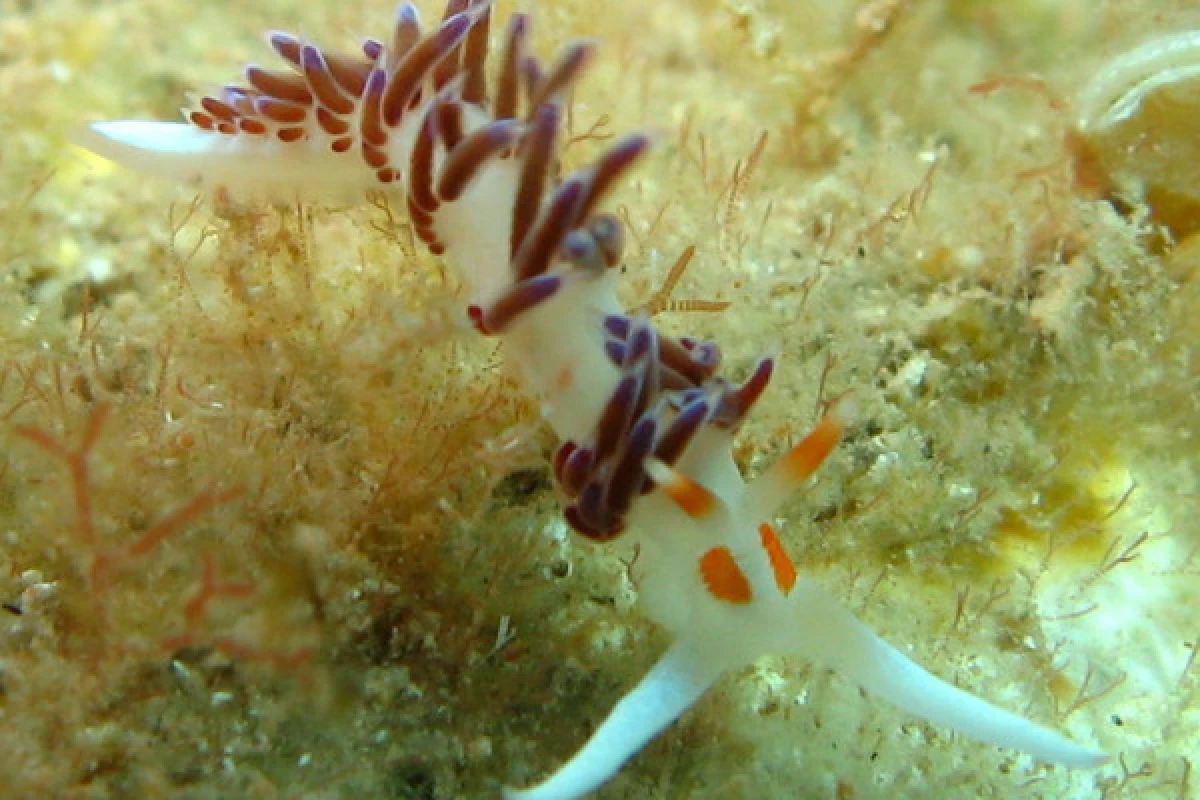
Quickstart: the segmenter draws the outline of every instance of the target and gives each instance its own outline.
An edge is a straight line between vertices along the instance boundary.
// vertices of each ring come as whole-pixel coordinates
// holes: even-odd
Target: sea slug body
[[[515,14],[501,38],[495,84],[489,92],[485,64],[490,47],[492,8],[488,0],[451,0],[442,20],[426,30],[412,5],[401,4],[389,39],[365,41],[357,55],[332,54],[289,34],[270,33],[268,43],[289,69],[246,68],[245,83],[201,100],[182,123],[124,121],[93,124],[83,135],[84,146],[136,169],[252,201],[341,200],[378,188],[404,200],[420,239],[458,270],[469,292],[468,317],[480,332],[500,338],[562,443],[552,463],[571,528],[597,542],[621,538],[640,547],[635,573],[642,609],[674,637],[663,658],[617,705],[576,756],[534,788],[504,791],[509,798],[576,798],[597,789],[722,676],[767,654],[793,654],[819,661],[907,711],[993,744],[1024,750],[1044,760],[1076,767],[1095,767],[1107,757],[943,682],[874,634],[791,562],[770,520],[788,496],[811,476],[837,445],[854,414],[852,399],[836,403],[807,437],[751,482],[744,481],[731,454],[735,434],[773,377],[775,358],[763,358],[742,385],[720,377],[721,352],[713,343],[664,335],[646,318],[626,312],[616,297],[613,268],[622,262],[623,230],[618,218],[600,209],[605,197],[650,149],[650,138],[635,133],[618,139],[591,166],[558,178],[565,100],[595,49],[588,41],[567,46],[556,63],[546,66],[530,54],[531,18]]]

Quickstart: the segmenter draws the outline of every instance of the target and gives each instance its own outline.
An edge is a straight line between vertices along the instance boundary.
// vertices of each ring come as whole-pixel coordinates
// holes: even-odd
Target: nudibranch
[[[1045,761],[1076,767],[1099,766],[1107,756],[979,699],[935,677],[869,630],[813,579],[798,572],[771,521],[786,498],[809,478],[838,444],[853,417],[853,401],[836,402],[808,436],[747,484],[732,457],[733,438],[771,379],[776,359],[764,357],[741,385],[720,377],[721,353],[712,342],[663,335],[650,320],[622,309],[613,284],[623,249],[623,225],[600,204],[646,152],[651,140],[637,133],[618,139],[593,163],[565,177],[559,175],[566,98],[593,54],[592,42],[571,43],[551,65],[530,54],[531,18],[516,13],[499,39],[499,64],[490,89],[484,65],[492,45],[490,0],[451,0],[441,21],[425,28],[412,4],[400,5],[389,40],[366,40],[357,54],[332,53],[288,33],[270,33],[267,41],[287,68],[246,67],[243,84],[200,99],[182,123],[127,121],[92,124],[82,142],[96,152],[137,169],[239,198],[273,201],[343,199],[375,188],[403,198],[419,238],[457,269],[470,293],[466,316],[482,334],[499,337],[562,442],[552,462],[570,527],[589,540],[636,542],[640,552],[634,570],[641,609],[674,637],[665,655],[622,699],[576,755],[544,782],[530,789],[504,791],[508,798],[576,798],[593,791],[700,697],[719,677],[767,654],[793,654],[819,662],[911,713],[995,745],[1023,750]]]

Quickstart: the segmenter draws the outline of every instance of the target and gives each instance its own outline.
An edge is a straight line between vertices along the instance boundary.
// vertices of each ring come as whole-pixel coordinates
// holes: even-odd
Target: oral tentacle
[[[556,772],[539,785],[524,790],[504,789],[504,800],[569,800],[583,796],[602,786],[636,753],[696,702],[724,672],[742,665],[739,654],[732,657],[728,649],[712,649],[690,640],[681,640],[674,643],[663,657],[630,692],[621,699],[584,746]]]
[[[867,690],[897,706],[932,723],[950,728],[989,744],[1024,751],[1044,761],[1080,768],[1097,767],[1109,759],[1106,754],[1077,744],[1051,730],[995,706],[940,679],[876,635],[810,578],[801,578],[793,595],[797,615],[785,629],[789,641],[780,643],[777,649],[810,658],[830,667]]]
[[[770,519],[779,509],[820,467],[840,442],[856,411],[856,405],[852,397],[845,397],[832,405],[813,430],[800,442],[775,461],[766,471],[751,482],[747,490],[747,505],[760,519]]]

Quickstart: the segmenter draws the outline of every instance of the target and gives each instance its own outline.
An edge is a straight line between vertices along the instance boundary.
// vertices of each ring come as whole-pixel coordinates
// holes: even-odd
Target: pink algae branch
[[[206,555],[203,562],[203,570],[200,588],[196,593],[184,606],[185,632],[178,636],[168,638],[164,643],[169,649],[178,650],[200,644],[207,629],[207,614],[209,606],[213,601],[222,598],[250,598],[256,593],[255,584],[248,582],[219,582],[212,557]]]
[[[186,528],[209,511],[232,502],[245,494],[241,487],[223,490],[210,486],[197,494],[183,506],[168,514],[131,543],[113,546],[102,543],[97,532],[89,460],[111,411],[107,403],[96,404],[86,423],[78,448],[74,449],[45,431],[31,426],[17,427],[16,433],[64,463],[70,474],[76,519],[75,528],[79,542],[91,553],[92,561],[86,575],[93,603],[102,621],[106,621],[105,596],[112,583],[112,577],[125,565],[152,552],[167,539]],[[214,635],[208,622],[210,608],[214,601],[222,599],[250,599],[257,593],[257,585],[248,581],[221,581],[212,557],[205,555],[199,591],[183,605],[184,629],[182,634],[165,638],[160,645],[171,651],[208,645],[232,658],[287,670],[298,669],[311,661],[313,647],[302,647],[289,652],[260,648],[232,637]]]
[[[16,432],[46,452],[64,462],[70,474],[76,519],[75,527],[79,540],[92,554],[92,563],[88,573],[89,587],[99,598],[107,591],[112,575],[122,566],[135,558],[147,555],[166,539],[185,528],[209,510],[231,502],[244,494],[241,488],[220,491],[213,487],[203,490],[184,506],[167,515],[129,545],[108,547],[100,541],[96,528],[89,459],[111,410],[107,403],[97,405],[87,420],[79,447],[73,450],[44,430],[29,426],[18,426]]]
[[[246,581],[221,582],[218,578],[211,556],[205,556],[201,584],[198,591],[184,606],[185,631],[181,634],[164,640],[164,646],[174,651],[209,644],[229,657],[243,661],[265,664],[278,669],[294,671],[306,666],[315,652],[313,647],[301,647],[291,651],[259,648],[229,636],[211,636],[208,627],[208,610],[211,603],[219,599],[241,599],[253,597],[258,589],[253,583]]]

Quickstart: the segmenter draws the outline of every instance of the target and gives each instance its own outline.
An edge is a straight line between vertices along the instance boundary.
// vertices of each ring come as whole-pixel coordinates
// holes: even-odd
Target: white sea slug
[[[623,236],[618,219],[597,209],[604,196],[650,146],[641,134],[619,139],[592,166],[558,179],[564,98],[593,53],[589,42],[570,44],[549,68],[528,53],[529,17],[515,14],[503,38],[495,90],[489,94],[485,77],[491,8],[486,0],[451,0],[443,20],[425,33],[411,4],[400,6],[390,41],[366,40],[359,55],[334,55],[288,34],[271,33],[267,40],[289,70],[245,69],[245,84],[202,99],[184,123],[116,122],[92,124],[82,143],[99,153],[138,169],[237,197],[279,201],[340,199],[375,187],[404,198],[420,238],[458,270],[471,293],[467,313],[481,332],[500,337],[563,443],[553,462],[571,527],[589,539],[635,541],[641,550],[635,571],[641,608],[675,638],[663,658],[618,704],[578,753],[540,785],[504,793],[509,798],[576,798],[593,791],[698,699],[721,675],[769,654],[792,654],[827,664],[870,691],[920,717],[988,742],[1073,767],[1095,767],[1107,756],[988,703],[933,676],[869,630],[814,580],[798,573],[769,520],[837,445],[852,415],[851,402],[837,403],[809,436],[747,485],[730,454],[736,431],[770,380],[775,360],[762,359],[745,384],[736,387],[717,375],[721,355],[714,344],[660,334],[650,320],[626,313],[617,300],[612,269],[621,261]]]

